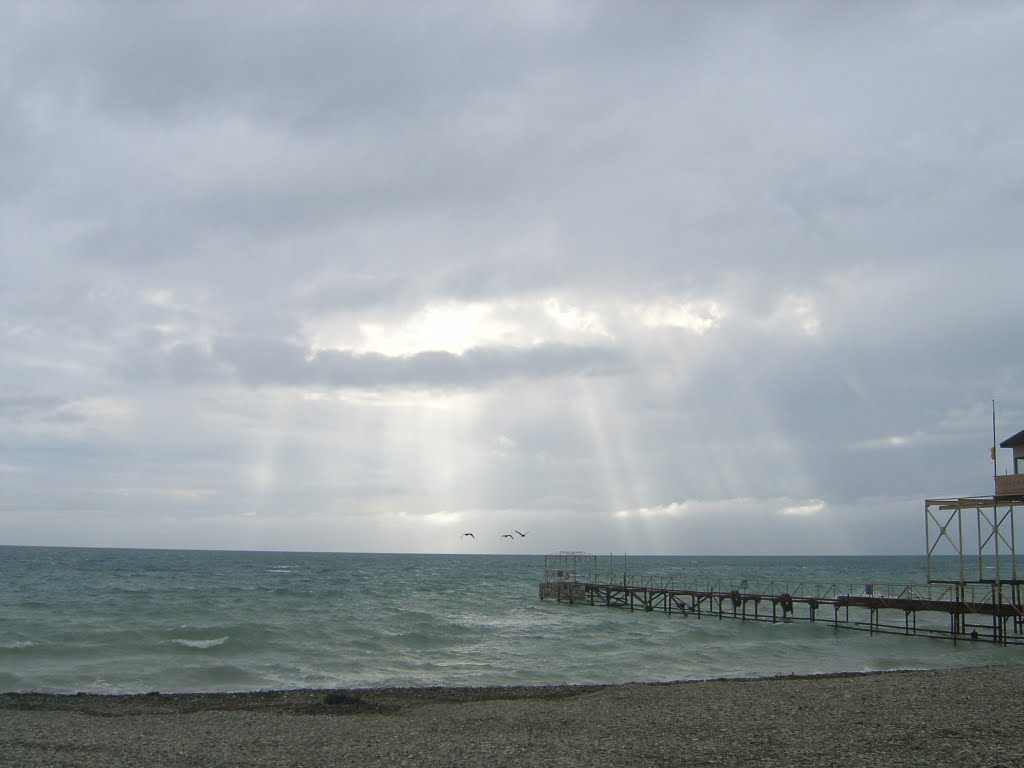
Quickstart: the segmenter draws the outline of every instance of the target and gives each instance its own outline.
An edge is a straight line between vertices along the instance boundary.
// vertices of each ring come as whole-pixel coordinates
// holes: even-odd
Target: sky
[[[1000,441],[1024,428],[1024,358],[1021,341],[1024,240],[1024,5],[1014,2],[200,2],[10,2],[0,12],[0,544],[390,552],[759,555],[924,554],[924,499],[992,493],[993,400]]]

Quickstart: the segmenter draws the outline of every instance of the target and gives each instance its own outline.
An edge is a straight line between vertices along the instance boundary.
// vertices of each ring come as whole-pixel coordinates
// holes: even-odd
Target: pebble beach
[[[947,670],[601,686],[305,690],[218,694],[61,695],[22,693],[0,694],[0,766],[327,766],[711,766],[1018,766],[1024,764],[1024,745],[1019,726],[1024,720],[1024,665]]]

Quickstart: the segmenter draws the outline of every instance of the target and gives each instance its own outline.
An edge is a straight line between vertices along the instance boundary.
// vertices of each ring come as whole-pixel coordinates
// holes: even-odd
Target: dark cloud
[[[10,2],[0,8],[0,400],[0,470],[7,509],[87,509],[67,531],[112,531],[131,518],[132,543],[160,543],[179,506],[211,545],[233,546],[241,514],[266,514],[264,544],[275,541],[275,509],[288,509],[289,541],[360,548],[437,548],[445,520],[479,521],[508,509],[558,523],[536,546],[558,549],[580,528],[599,551],[619,540],[650,551],[680,549],[687,538],[724,553],[732,540],[671,504],[740,505],[748,539],[811,547],[825,534],[917,552],[904,521],[898,544],[849,523],[855,515],[919,515],[919,497],[984,487],[992,398],[1012,435],[1024,417],[1024,370],[1016,350],[1024,165],[1019,88],[1024,10],[1005,3],[852,3],[711,5],[690,3],[298,3],[87,4]],[[43,541],[43,526],[0,516],[4,540]],[[804,511],[779,523],[778,506]]]
[[[429,351],[403,356],[387,356],[377,353],[328,350],[309,355],[304,348],[284,341],[254,338],[218,339],[213,348],[213,357],[232,368],[241,380],[251,386],[279,385],[361,389],[392,388],[459,388],[484,386],[507,379],[541,379],[566,376],[603,376],[621,372],[626,366],[626,360],[619,351],[605,347],[574,347],[558,344],[542,344],[527,349],[479,347],[458,355],[442,351]]]
[[[12,394],[8,395],[0,395],[0,420],[8,422],[21,423],[42,419],[52,418],[54,413],[66,402],[59,398],[45,395],[25,394]]]

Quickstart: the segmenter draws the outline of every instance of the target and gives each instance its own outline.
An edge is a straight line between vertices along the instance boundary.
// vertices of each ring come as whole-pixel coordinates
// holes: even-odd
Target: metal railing
[[[614,587],[678,593],[694,593],[720,595],[738,593],[745,597],[776,598],[784,595],[797,599],[833,603],[840,598],[857,597],[941,603],[948,603],[951,607],[960,604],[975,606],[1003,605],[1024,617],[1024,610],[1021,603],[1022,590],[1019,586],[984,583],[934,583],[922,584],[889,582],[851,583],[834,582],[825,584],[800,581],[732,579],[611,573],[590,573],[583,582],[589,586]]]

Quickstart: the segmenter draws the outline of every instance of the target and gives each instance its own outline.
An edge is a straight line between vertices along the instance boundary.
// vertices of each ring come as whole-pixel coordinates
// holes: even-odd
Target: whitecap
[[[173,639],[172,642],[187,648],[200,649],[207,649],[219,646],[223,644],[228,640],[228,636],[218,638],[201,640]]]
[[[0,649],[13,650],[18,650],[33,647],[37,644],[35,642],[25,640],[27,641],[20,641],[0,642]]]

